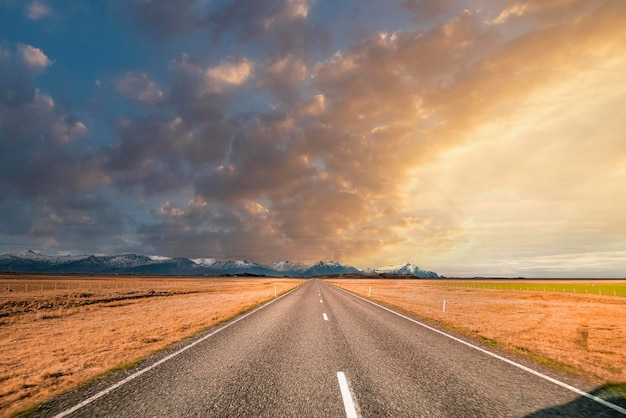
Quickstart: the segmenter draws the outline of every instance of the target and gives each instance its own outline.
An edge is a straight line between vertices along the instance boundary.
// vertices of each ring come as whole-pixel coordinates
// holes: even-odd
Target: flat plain
[[[0,275],[0,393],[0,416],[10,416],[110,371],[132,367],[139,360],[174,343],[221,322],[293,288],[303,281],[299,279],[252,278],[200,278],[52,276]]]
[[[246,278],[210,278],[27,276],[0,275],[0,416],[10,416],[112,370],[129,368],[142,358],[289,290],[302,283],[302,279]],[[600,384],[626,382],[626,325],[622,319],[626,304],[626,281],[447,280],[327,279],[329,283],[473,338],[488,346],[520,355],[561,371],[584,377]]]
[[[626,383],[626,323],[623,319],[626,305],[626,285],[626,281],[597,281],[485,280],[379,280],[348,279],[327,281],[332,284],[356,294],[398,309],[412,316],[433,321],[449,329],[474,338],[486,345],[529,358],[541,364],[603,384],[612,383]]]

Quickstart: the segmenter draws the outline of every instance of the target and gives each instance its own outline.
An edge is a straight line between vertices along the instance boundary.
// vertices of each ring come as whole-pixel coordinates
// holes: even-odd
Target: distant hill
[[[397,269],[389,268],[362,271],[352,266],[332,261],[321,261],[311,265],[290,261],[276,261],[269,266],[244,260],[219,261],[213,258],[200,258],[196,259],[180,258],[152,257],[134,254],[110,255],[78,255],[50,256],[29,250],[21,252],[0,255],[0,272],[31,273],[82,274],[125,274],[179,276],[215,276],[236,275],[305,277],[370,273],[416,277],[433,278],[439,277],[436,273],[422,270],[411,264],[406,264]]]

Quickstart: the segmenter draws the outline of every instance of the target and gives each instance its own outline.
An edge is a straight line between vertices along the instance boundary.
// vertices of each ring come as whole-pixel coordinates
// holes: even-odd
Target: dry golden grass
[[[263,278],[133,278],[97,277],[90,278],[6,276],[0,276],[3,290],[0,294],[0,405],[0,416],[9,416],[87,381],[121,365],[131,364],[152,353],[249,308],[274,297],[275,288],[279,295],[297,286],[303,280]],[[5,291],[8,283],[13,292]]]
[[[546,365],[589,378],[599,383],[626,382],[626,322],[623,317],[626,310],[626,298],[621,297],[535,291],[475,289],[466,287],[446,287],[442,281],[410,280],[327,280],[333,284],[367,298],[371,286],[371,299],[400,309],[415,316],[433,320],[449,328],[474,337],[490,345],[497,345],[507,351],[527,356]],[[446,311],[442,312],[445,299]]]

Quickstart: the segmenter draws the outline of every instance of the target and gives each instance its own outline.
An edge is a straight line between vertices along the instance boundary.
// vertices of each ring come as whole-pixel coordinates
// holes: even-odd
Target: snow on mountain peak
[[[191,261],[198,265],[203,266],[210,266],[216,263],[218,261],[214,258],[197,258],[195,259],[191,259]]]
[[[283,272],[286,271],[300,271],[305,270],[310,267],[300,262],[297,262],[285,260],[286,261],[274,261],[271,266],[274,270]]]
[[[171,257],[160,256],[156,255],[151,255],[147,257],[154,261],[164,261],[171,260]]]

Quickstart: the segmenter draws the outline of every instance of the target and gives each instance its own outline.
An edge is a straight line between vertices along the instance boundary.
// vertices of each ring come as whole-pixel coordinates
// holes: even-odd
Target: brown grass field
[[[211,278],[20,276],[0,275],[0,417],[10,416],[112,370],[129,367],[148,355],[220,322],[273,297],[297,286],[303,280],[266,278]],[[626,308],[626,298],[594,294],[517,290],[510,290],[518,282],[522,288],[543,288],[545,282],[527,281],[468,280],[464,281],[436,280],[329,279],[328,282],[366,297],[371,290],[371,299],[476,339],[484,344],[517,354],[562,371],[585,377],[599,383],[626,382],[626,322],[622,318]],[[560,281],[556,287],[565,289],[582,283]],[[606,284],[626,286],[626,281],[593,282],[595,286]]]
[[[526,290],[527,286],[544,289],[542,284],[553,284],[560,289],[574,284],[584,289],[582,282],[517,281],[477,280],[466,281],[432,280],[326,280],[332,284],[367,298],[371,291],[370,299],[398,309],[415,317],[433,321],[446,328],[474,338],[486,345],[529,358],[544,365],[600,383],[626,383],[626,298],[617,296],[601,296],[597,294],[567,293],[545,291],[509,290],[499,290],[506,283],[510,288],[516,285]],[[604,285],[625,286],[626,281],[593,281],[594,286]],[[442,310],[446,300],[446,311]]]
[[[204,278],[25,276],[0,275],[0,417],[10,416],[112,370],[129,367],[148,355],[274,297],[275,291],[279,295],[297,286],[303,280],[297,279],[254,278]]]

